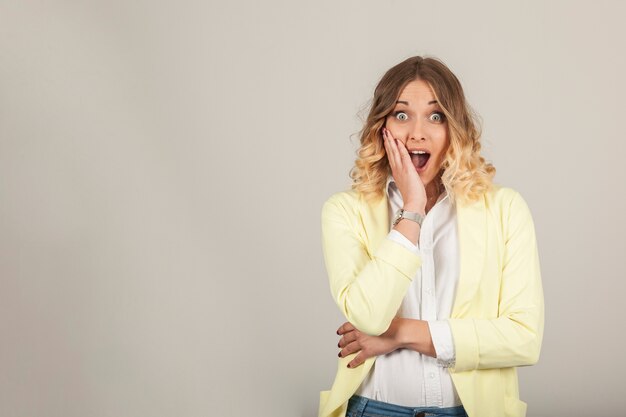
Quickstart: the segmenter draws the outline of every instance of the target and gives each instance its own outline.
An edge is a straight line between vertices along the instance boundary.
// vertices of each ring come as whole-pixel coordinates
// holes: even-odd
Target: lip
[[[417,147],[415,148],[407,148],[407,150],[409,153],[413,151],[424,151],[430,154],[432,154],[432,153],[429,149],[421,147]]]

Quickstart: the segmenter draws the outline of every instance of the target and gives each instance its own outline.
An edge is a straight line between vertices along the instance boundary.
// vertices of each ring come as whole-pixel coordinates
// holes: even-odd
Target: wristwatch
[[[396,212],[395,218],[393,224],[393,226],[397,225],[401,219],[405,218],[416,222],[421,226],[424,218],[421,214],[404,210],[405,209],[401,208]]]

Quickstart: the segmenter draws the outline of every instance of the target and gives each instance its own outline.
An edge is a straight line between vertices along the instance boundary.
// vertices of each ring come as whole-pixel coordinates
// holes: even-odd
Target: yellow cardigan
[[[456,207],[460,257],[460,273],[450,323],[456,354],[456,364],[449,370],[456,389],[469,417],[524,417],[527,404],[520,400],[516,367],[535,364],[539,356],[543,333],[544,309],[539,260],[533,220],[526,202],[516,190],[495,184],[493,189],[477,202]],[[366,334],[379,335],[385,332],[396,314],[411,282],[421,265],[421,257],[386,237],[390,229],[387,196],[374,203],[367,203],[362,195],[353,190],[337,192],[327,199],[322,208],[322,247],[332,295],[347,321]],[[372,356],[355,369],[345,367],[358,353],[338,359],[338,369],[331,390],[320,392],[319,417],[343,417],[346,413],[348,400],[368,374],[376,358]]]

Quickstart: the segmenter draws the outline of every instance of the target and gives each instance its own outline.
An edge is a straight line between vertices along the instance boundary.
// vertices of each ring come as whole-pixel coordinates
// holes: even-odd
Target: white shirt
[[[393,219],[397,210],[403,206],[402,197],[391,175],[389,175],[385,189],[388,197],[390,218],[390,231],[387,238],[399,243],[421,256],[422,264],[411,283],[396,316],[428,321],[433,343],[438,357],[433,358],[410,349],[399,349],[387,354],[378,356],[372,369],[355,394],[384,402],[413,407],[452,407],[462,405],[447,369],[454,362],[455,354],[451,331],[447,319],[451,314],[459,272],[459,260],[458,237],[455,207],[445,190],[439,197],[436,203],[426,215],[420,230],[419,244],[415,245],[401,233],[392,228]]]

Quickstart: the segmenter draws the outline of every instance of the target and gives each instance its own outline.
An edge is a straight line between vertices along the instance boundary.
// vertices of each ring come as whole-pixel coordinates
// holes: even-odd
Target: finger
[[[389,140],[391,151],[391,158],[393,162],[392,168],[393,167],[396,169],[402,169],[402,159],[401,159],[398,147],[400,146],[399,142],[394,138],[389,130],[385,129],[387,136]]]
[[[392,170],[392,172],[396,172],[397,168],[396,158],[394,156],[393,140],[390,136],[388,130],[384,128],[383,133],[385,148],[389,164]]]
[[[395,170],[395,160],[393,157],[393,151],[391,147],[391,140],[389,137],[385,128],[383,128],[383,141],[388,161],[392,169],[392,171]]]
[[[342,348],[344,346],[356,340],[357,340],[357,331],[355,330],[356,331],[351,331],[344,334],[338,343],[338,347]]]
[[[347,364],[347,367],[353,369],[351,368],[355,368],[359,366],[367,359],[366,355],[362,352],[358,354],[357,355],[357,356]]]
[[[411,155],[405,144],[397,140],[396,144],[397,144],[396,148],[398,153],[398,157],[400,161],[398,165],[401,171],[409,175],[413,175],[417,176],[417,172],[415,170],[415,165],[413,165],[413,160],[411,159]]]
[[[414,168],[414,166],[409,153],[404,144],[402,144],[398,143],[398,150],[402,164],[403,167],[410,168]]]
[[[356,352],[360,351],[362,348],[358,342],[357,341],[353,341],[340,350],[338,354],[339,357],[344,357]]]
[[[343,334],[347,332],[355,329],[353,325],[349,322],[345,322],[337,329],[336,333],[339,335]]]

